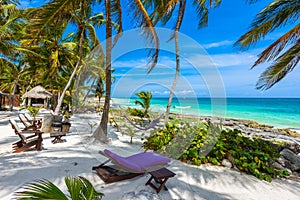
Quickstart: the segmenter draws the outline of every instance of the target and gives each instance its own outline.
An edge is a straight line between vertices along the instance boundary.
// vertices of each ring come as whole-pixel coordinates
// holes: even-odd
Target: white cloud
[[[234,44],[233,43],[233,41],[225,40],[223,41],[218,42],[214,43],[206,44],[201,45],[206,49],[218,47],[230,45]]]
[[[118,67],[126,68],[143,67],[145,68],[148,62],[146,59],[134,59],[134,60],[118,61],[113,62],[112,64],[113,68],[120,68]]]
[[[222,54],[208,55],[210,56],[199,54],[201,55],[194,55],[190,56],[187,60],[197,65],[197,67],[209,67],[214,66],[219,67],[238,66],[252,66],[256,59],[256,55],[255,55],[251,53],[234,53],[230,54]]]

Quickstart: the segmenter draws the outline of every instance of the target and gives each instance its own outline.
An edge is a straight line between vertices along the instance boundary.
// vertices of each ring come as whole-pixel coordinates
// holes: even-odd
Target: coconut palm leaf
[[[299,38],[300,30],[300,24],[297,24],[297,25],[273,43],[261,53],[259,57],[256,61],[252,67],[252,68],[259,64],[264,62],[266,61],[270,61],[276,58],[284,49],[286,47],[290,44],[296,43]]]
[[[261,75],[256,85],[257,90],[258,89],[263,89],[263,90],[271,88],[271,87],[282,79],[290,72],[295,68],[298,63],[300,59],[300,53],[299,55],[300,49],[300,40],[298,40],[298,42],[292,47],[288,50],[282,55],[276,59],[275,64],[272,65],[267,68]]]
[[[49,27],[54,27],[56,22],[60,21],[60,26],[65,28],[67,24],[66,22],[71,18],[70,13],[70,11],[74,10],[73,5],[74,7],[75,0],[62,0],[58,1],[52,0],[52,1],[48,3],[40,8],[33,10],[31,14],[33,15],[29,22],[30,24],[31,30],[33,34],[38,36],[42,34],[45,30],[49,29]]]
[[[27,184],[23,187],[23,191],[15,193],[16,199],[19,200],[44,199],[50,199],[69,200],[68,196],[63,193],[60,189],[51,182],[47,180],[40,180],[35,182]],[[90,182],[86,179],[82,177],[75,177],[71,178],[69,177],[65,177],[65,182],[66,184],[72,200],[97,200],[101,199],[104,194],[96,191]]]
[[[149,63],[150,65],[148,69],[148,74],[152,71],[156,64],[158,60],[159,46],[159,39],[156,32],[154,28],[154,25],[144,6],[142,1],[138,0],[133,0],[135,1],[130,1],[129,5],[133,12],[134,17],[137,22],[138,26],[142,29],[143,33],[150,43],[155,45],[155,48],[150,50],[149,52],[150,58]]]
[[[278,82],[290,72],[294,69],[299,61],[299,52],[300,28],[300,24],[296,23],[296,25],[286,33],[266,48],[259,56],[259,57],[253,65],[252,68],[264,62],[274,61],[261,75],[256,86],[257,89],[268,89]],[[235,45],[241,48],[247,48],[255,43],[271,32],[289,23],[295,23],[300,19],[300,1],[286,0],[278,0],[271,3],[260,12],[256,16],[250,27],[250,30],[239,38]],[[256,2],[254,0],[250,1],[250,3]]]
[[[198,28],[200,28],[205,27],[208,23],[208,16],[209,10],[208,12],[208,7],[215,8],[217,8],[220,4],[222,0],[194,0],[193,3],[193,4],[195,7],[197,15],[199,20],[198,24]],[[205,5],[209,3],[209,6]]]
[[[275,29],[285,25],[289,22],[293,22],[300,18],[300,5],[299,1],[287,0],[289,1],[283,0],[278,0],[280,1],[275,1],[270,4],[266,7],[259,13],[256,16],[250,27],[250,31],[249,31],[238,39],[238,41],[234,45],[242,47],[247,47],[257,42],[263,37],[270,32],[274,31]]]
[[[19,200],[23,200],[42,199],[53,199],[68,200],[67,196],[56,186],[54,184],[47,180],[40,180],[33,183],[31,183],[24,186],[23,191],[15,193],[16,199]]]

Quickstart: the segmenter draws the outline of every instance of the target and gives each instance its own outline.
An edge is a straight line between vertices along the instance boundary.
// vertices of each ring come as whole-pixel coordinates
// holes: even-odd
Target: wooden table
[[[52,142],[53,144],[57,143],[61,143],[64,142],[61,138],[61,137],[66,135],[66,133],[61,131],[62,127],[62,124],[60,123],[52,123],[50,133],[50,137],[54,137],[54,141],[53,139]]]
[[[161,169],[151,172],[149,172],[151,175],[150,179],[147,181],[146,185],[150,185],[158,194],[160,192],[163,187],[166,191],[167,190],[169,189],[165,185],[168,179],[175,176],[176,174],[166,168],[161,168]],[[153,178],[158,185],[157,187],[155,184],[152,183]]]
[[[57,143],[61,143],[65,141],[61,139],[61,137],[66,135],[65,132],[60,132],[62,131],[58,132],[54,132],[50,133],[50,137],[54,137],[55,138],[51,141],[53,144]]]

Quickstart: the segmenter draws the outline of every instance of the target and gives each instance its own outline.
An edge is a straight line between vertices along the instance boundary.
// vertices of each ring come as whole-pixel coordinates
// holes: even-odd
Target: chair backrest
[[[19,114],[19,116],[18,114],[19,118],[23,124],[27,127],[32,125],[30,122],[29,123],[24,114]]]
[[[22,132],[20,128],[17,124],[15,120],[13,119],[9,119],[9,122],[14,130],[16,134],[17,134]]]
[[[15,132],[15,134],[19,135],[19,136],[23,142],[26,142],[27,139],[26,138],[22,133],[21,129],[20,128],[17,124],[15,120],[13,119],[9,119],[9,123],[10,123]]]
[[[29,121],[33,121],[34,119],[30,114],[26,113],[24,115],[27,120]]]

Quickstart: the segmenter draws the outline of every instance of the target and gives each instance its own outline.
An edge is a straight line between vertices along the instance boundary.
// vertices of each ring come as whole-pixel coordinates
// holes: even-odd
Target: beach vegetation
[[[186,124],[176,120],[170,122],[163,128],[158,128],[151,132],[150,136],[146,137],[146,141],[144,143],[144,148],[153,150],[190,164],[198,165],[210,163],[214,165],[222,165],[222,160],[227,159],[230,161],[234,168],[246,173],[251,174],[262,180],[270,181],[275,177],[281,177],[289,175],[287,171],[275,169],[272,165],[280,156],[279,151],[271,142],[260,139],[251,139],[242,135],[239,130],[224,129],[218,124],[213,124],[209,122],[202,124],[201,123],[193,125]],[[186,144],[188,140],[190,144]]]
[[[144,111],[140,109],[134,108],[132,108],[128,107],[128,111],[130,115],[135,116],[142,118],[144,117]]]
[[[86,178],[82,177],[65,177],[65,183],[68,189],[69,194],[67,195],[62,192],[57,186],[48,180],[39,180],[32,183],[27,184],[22,187],[23,191],[18,192],[14,193],[17,200],[33,199],[55,199],[66,200],[70,199],[75,200],[83,199],[90,200],[101,200],[104,195],[103,193],[97,192],[91,183]]]
[[[139,97],[139,100],[135,100],[134,102],[136,105],[140,105],[144,110],[143,111],[143,116],[141,117],[149,117],[149,113],[150,109],[149,111],[151,105],[152,93],[151,91],[139,91],[141,92],[137,92],[135,95]]]
[[[27,106],[26,108],[34,118],[35,119],[38,113],[42,107],[38,106]]]
[[[255,62],[252,67],[253,68],[262,63],[271,63],[260,76],[255,87],[258,89],[265,90],[270,88],[281,80],[296,67],[299,61],[300,40],[299,30],[300,32],[299,15],[299,11],[300,1],[296,1],[276,0],[278,1],[273,1],[259,12],[254,18],[250,26],[250,30],[239,38],[235,44],[235,45],[246,49],[263,39],[268,34],[289,24],[294,24],[294,26],[266,48],[266,49],[262,51]],[[258,2],[254,0],[249,1],[252,3]]]

